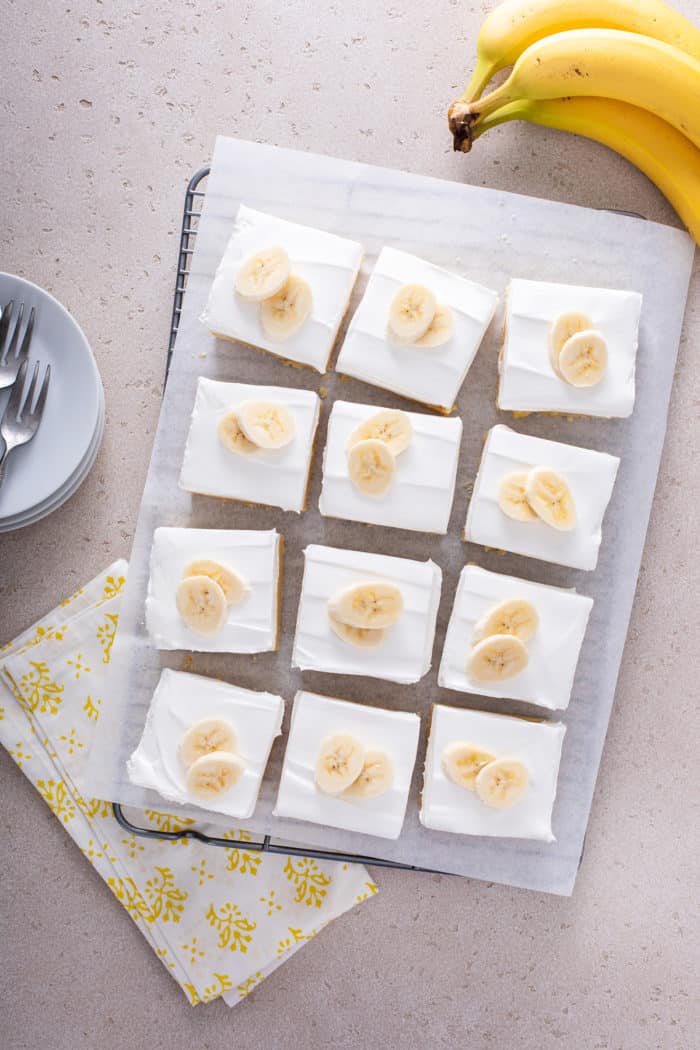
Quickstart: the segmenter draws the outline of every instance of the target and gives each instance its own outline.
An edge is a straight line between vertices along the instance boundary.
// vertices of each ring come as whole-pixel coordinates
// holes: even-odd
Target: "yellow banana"
[[[515,63],[520,54],[536,41],[555,33],[576,29],[601,28],[624,30],[649,36],[674,46],[700,61],[700,31],[690,22],[661,0],[537,0],[507,0],[492,11],[483,22],[477,41],[477,61],[475,70],[461,100],[468,103],[479,97],[487,83],[496,72]]]
[[[499,107],[522,98],[537,100],[576,96],[600,96],[633,104],[654,113],[674,126],[696,144],[700,146],[700,62],[671,45],[638,34],[608,29],[584,29],[558,33],[538,41],[525,50],[517,60],[509,77],[501,86],[479,100],[468,104],[457,101],[450,109],[450,123],[457,149],[468,150],[470,127],[478,116],[486,117]]]
[[[494,126],[515,119],[570,132],[598,141],[619,153],[641,170],[665,195],[687,227],[696,242],[700,244],[700,150],[676,129],[652,113],[626,103],[603,98],[581,97],[534,101],[526,98],[513,101],[477,121],[472,130],[475,139]]]

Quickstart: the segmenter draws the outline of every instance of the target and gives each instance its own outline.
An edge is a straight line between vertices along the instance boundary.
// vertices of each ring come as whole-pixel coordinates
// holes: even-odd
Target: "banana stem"
[[[453,147],[455,151],[469,152],[474,138],[474,128],[477,123],[499,109],[517,100],[507,89],[508,81],[483,98],[468,103],[464,96],[454,102],[450,108],[448,115],[449,126],[453,136]]]
[[[498,70],[503,67],[497,62],[493,62],[486,59],[482,56],[478,56],[475,68],[471,78],[465,90],[459,100],[468,104],[480,98],[487,84]]]

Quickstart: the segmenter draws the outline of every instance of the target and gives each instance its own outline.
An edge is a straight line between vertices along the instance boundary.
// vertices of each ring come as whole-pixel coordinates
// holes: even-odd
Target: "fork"
[[[14,308],[14,302],[12,299],[2,310],[0,321],[0,390],[12,386],[17,378],[19,369],[23,361],[27,359],[34,326],[35,314],[35,307],[31,308],[29,317],[19,349],[17,348],[24,311],[24,303],[20,303],[17,317],[12,334],[6,346],[5,345]]]
[[[7,458],[15,448],[28,442],[34,437],[40,424],[46,400],[51,373],[50,365],[47,365],[41,387],[33,409],[32,404],[38,380],[40,365],[36,363],[25,397],[25,381],[27,373],[27,362],[25,358],[20,365],[0,426],[0,434],[4,440],[5,447],[0,459],[0,486],[5,479]]]

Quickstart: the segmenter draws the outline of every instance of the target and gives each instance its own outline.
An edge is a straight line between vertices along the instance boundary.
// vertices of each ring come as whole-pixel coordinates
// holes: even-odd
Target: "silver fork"
[[[50,365],[47,365],[41,387],[33,409],[32,405],[39,375],[40,365],[36,362],[31,380],[25,394],[25,381],[27,373],[27,363],[26,358],[21,364],[0,425],[0,433],[5,443],[5,448],[0,458],[0,486],[5,479],[7,458],[15,448],[28,442],[34,437],[40,424],[46,400],[50,378]]]
[[[12,299],[7,305],[3,307],[0,319],[0,390],[13,385],[18,375],[19,369],[23,361],[27,360],[35,319],[35,307],[31,309],[22,340],[18,347],[19,336],[24,313],[24,303],[20,304],[12,335],[7,342],[11,318],[14,310],[14,303]]]

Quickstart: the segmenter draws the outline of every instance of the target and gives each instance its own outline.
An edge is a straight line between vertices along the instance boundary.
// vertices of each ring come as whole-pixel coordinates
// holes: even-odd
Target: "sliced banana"
[[[492,635],[477,643],[468,655],[465,668],[467,676],[474,682],[487,684],[501,682],[514,677],[523,671],[529,662],[528,652],[523,642],[513,635]]]
[[[375,749],[368,749],[365,753],[363,765],[359,775],[349,787],[342,792],[344,797],[359,799],[368,799],[376,797],[388,791],[392,786],[394,774],[393,765],[390,757],[386,752]]]
[[[454,317],[450,308],[443,304],[438,304],[433,319],[424,335],[414,341],[414,346],[426,348],[436,348],[445,344],[451,339],[454,333]]]
[[[240,425],[237,412],[229,411],[219,422],[217,429],[218,437],[221,444],[230,451],[243,455],[248,455],[258,451],[258,446],[247,439]]]
[[[248,440],[261,449],[280,449],[289,444],[294,438],[296,428],[294,416],[286,406],[279,402],[259,400],[247,400],[240,403],[237,409],[239,426]]]
[[[262,301],[260,314],[262,327],[270,339],[277,341],[284,341],[292,337],[303,325],[311,313],[313,300],[311,288],[307,281],[297,275],[292,274],[282,288],[274,295]]]
[[[239,757],[228,752],[218,751],[213,751],[196,759],[190,766],[187,772],[186,779],[187,789],[192,796],[200,799],[209,800],[227,792],[239,782],[245,770],[244,764]]]
[[[386,629],[369,629],[352,627],[338,620],[329,613],[329,624],[334,634],[343,641],[358,648],[367,649],[373,649],[382,645],[386,637]]]
[[[329,600],[328,605],[329,614],[341,622],[354,627],[368,629],[377,629],[386,628],[397,622],[403,611],[403,597],[400,589],[395,584],[379,581],[355,584],[340,591]]]
[[[539,623],[538,613],[532,603],[524,599],[513,598],[504,600],[489,610],[475,626],[474,633],[474,641],[478,641],[493,635],[511,635],[523,642],[529,641],[536,633]]]
[[[435,296],[431,290],[417,283],[403,285],[395,295],[389,310],[389,324],[394,334],[400,341],[412,343],[424,336],[431,324],[436,313],[437,305]]]
[[[494,760],[495,756],[488,752],[469,742],[456,741],[444,746],[441,757],[442,766],[447,777],[459,786],[471,791],[475,790],[475,783],[477,775],[483,767]]]
[[[586,314],[576,311],[570,311],[556,317],[551,327],[549,344],[550,352],[550,360],[555,372],[560,376],[559,365],[559,357],[562,349],[567,340],[575,334],[584,330],[593,328],[593,323]]]
[[[217,634],[225,624],[227,612],[227,602],[223,588],[216,581],[205,575],[184,577],[176,590],[176,607],[185,624],[199,634],[208,635]]]
[[[554,470],[544,467],[535,467],[528,474],[526,488],[527,501],[532,509],[543,522],[560,531],[571,531],[576,525],[577,515],[573,496],[566,480]]]
[[[527,501],[526,488],[528,474],[524,472],[515,472],[505,476],[500,483],[498,494],[498,505],[502,512],[512,519],[523,522],[535,520],[537,516]]]
[[[290,276],[291,264],[286,250],[279,246],[273,246],[261,250],[248,257],[240,266],[235,276],[235,290],[242,298],[253,301],[262,301],[278,293],[283,287]]]
[[[222,589],[228,605],[240,604],[250,591],[249,585],[231,568],[218,562],[208,559],[198,559],[187,566],[183,573],[183,577],[204,576],[214,580]]]
[[[498,758],[483,767],[476,776],[475,785],[476,794],[483,803],[493,808],[507,808],[517,803],[523,796],[528,787],[529,779],[528,771],[524,764],[518,760],[510,758]]]
[[[363,440],[376,439],[385,443],[395,457],[402,452],[410,445],[412,438],[412,427],[410,418],[405,411],[386,409],[378,412],[356,427],[348,441],[348,449]]]
[[[339,732],[326,737],[321,743],[317,757],[315,769],[315,781],[321,791],[329,795],[338,795],[354,782],[362,770],[365,757],[365,747],[350,733]]]
[[[577,387],[590,387],[599,383],[605,374],[608,358],[607,344],[601,333],[595,330],[589,329],[573,334],[565,343],[558,358],[559,371],[563,379],[571,385]]]
[[[385,442],[373,438],[359,441],[348,450],[348,474],[355,487],[363,494],[377,497],[385,494],[391,485],[396,469],[396,461],[394,455]]]
[[[179,745],[179,755],[184,765],[188,768],[198,759],[205,755],[215,752],[235,753],[237,740],[234,728],[227,720],[219,718],[207,718],[201,720],[190,727],[184,735]]]

